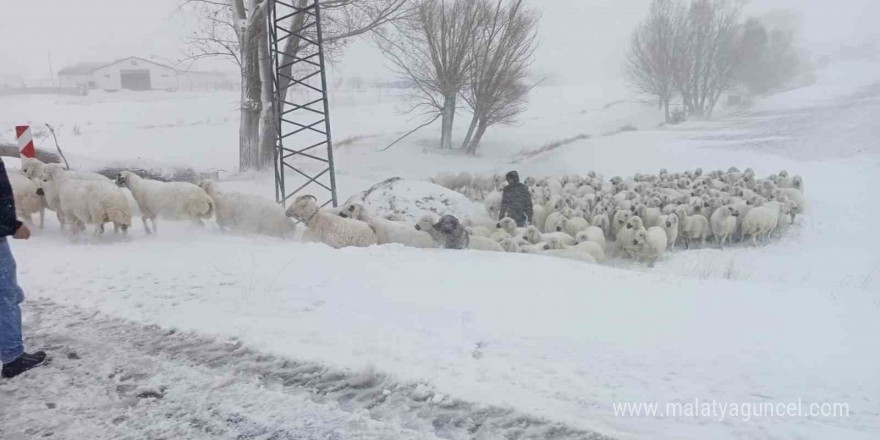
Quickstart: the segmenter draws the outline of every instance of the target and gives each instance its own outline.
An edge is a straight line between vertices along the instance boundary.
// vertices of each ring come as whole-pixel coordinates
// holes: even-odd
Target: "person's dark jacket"
[[[527,186],[520,182],[516,182],[505,187],[503,191],[499,220],[505,217],[510,217],[517,222],[518,227],[525,227],[533,218],[533,206],[530,193]]]
[[[0,159],[0,237],[4,237],[13,235],[22,223],[17,220],[14,197],[5,166]]]

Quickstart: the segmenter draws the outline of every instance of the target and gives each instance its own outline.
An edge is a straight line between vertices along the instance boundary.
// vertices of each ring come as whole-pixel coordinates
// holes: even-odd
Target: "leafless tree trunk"
[[[660,107],[664,109],[667,121],[670,120],[669,105],[677,93],[688,115],[710,117],[721,95],[734,84],[736,69],[741,60],[741,46],[739,34],[742,0],[693,0],[688,7],[679,0],[654,0],[647,20],[634,32],[626,64],[626,70],[630,84],[636,91],[656,98]]]
[[[451,149],[454,123],[458,95],[466,84],[472,60],[470,55],[483,10],[477,0],[416,0],[411,17],[398,25],[393,35],[381,35],[377,42],[387,58],[394,64],[398,74],[411,85],[415,92],[411,97],[414,104],[410,110],[422,109],[425,114],[441,114],[441,149]]]
[[[679,87],[686,107],[692,115],[710,117],[717,101],[723,93],[733,85],[735,69],[740,59],[737,35],[740,26],[741,2],[737,0],[695,0],[690,6],[684,34],[688,41],[684,45],[687,49],[682,51],[683,58],[681,64]]]
[[[524,111],[527,96],[533,85],[529,85],[528,72],[536,47],[538,14],[524,7],[524,0],[498,0],[494,4],[484,0],[478,2],[484,18],[474,43],[474,47],[469,56],[472,58],[469,85],[464,96],[473,113],[471,127],[462,146],[468,154],[475,154],[487,129],[494,124],[512,122],[516,115]]]
[[[653,0],[647,20],[634,31],[627,56],[625,70],[629,84],[636,92],[657,99],[658,107],[664,110],[665,120],[670,122],[670,104],[676,93],[674,80],[677,33],[682,31],[686,10],[679,0]]]
[[[241,73],[241,109],[239,137],[240,171],[270,167],[273,162],[276,118],[272,104],[271,76],[273,68],[267,42],[267,0],[183,0],[184,6],[192,6],[203,21],[201,28],[190,40],[189,60],[193,61],[206,57],[222,57],[231,59],[239,65]],[[342,47],[348,40],[376,29],[402,16],[408,0],[321,0],[325,48],[330,53]],[[300,41],[296,38],[287,38],[284,57],[279,64],[287,67],[285,73],[289,78],[293,74],[290,62],[299,55]],[[306,15],[302,14],[295,20],[290,20],[289,31],[301,30]],[[300,7],[308,6],[310,0],[288,0]],[[280,90],[287,86],[287,79],[282,79]],[[307,28],[305,32],[314,32],[314,28]]]
[[[240,112],[239,151],[240,155],[239,166],[240,170],[260,169],[259,155],[260,139],[260,117],[262,109],[262,86],[260,74],[259,46],[264,43],[261,37],[265,36],[265,3],[260,0],[254,0],[249,2],[252,9],[248,12],[243,0],[230,0],[236,34],[239,40],[241,67],[241,95]]]

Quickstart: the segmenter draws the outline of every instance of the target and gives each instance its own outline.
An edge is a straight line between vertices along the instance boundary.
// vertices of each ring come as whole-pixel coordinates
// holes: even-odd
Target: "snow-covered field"
[[[808,209],[786,236],[762,248],[701,249],[674,253],[650,269],[640,265],[597,266],[527,255],[446,252],[390,246],[343,250],[260,237],[231,236],[169,223],[158,236],[146,237],[137,223],[132,241],[72,243],[60,235],[53,219],[29,242],[13,242],[22,283],[31,300],[24,305],[31,347],[49,347],[53,362],[20,381],[0,382],[2,400],[17,398],[46,417],[31,417],[0,403],[0,432],[3,438],[25,438],[50,431],[58,438],[178,437],[311,438],[517,438],[587,438],[590,432],[621,439],[876,438],[880,429],[880,319],[880,235],[874,231],[879,210],[873,191],[880,181],[880,65],[838,64],[820,72],[817,85],[769,97],[747,110],[723,109],[715,120],[659,129],[654,109],[622,100],[628,95],[621,88],[537,88],[531,107],[518,126],[492,130],[478,159],[431,151],[432,134],[423,132],[384,153],[375,152],[416,123],[394,113],[403,104],[385,95],[377,105],[372,94],[343,100],[333,110],[336,140],[356,139],[336,151],[342,199],[392,176],[423,179],[439,171],[520,171],[520,175],[601,172],[606,176],[671,169],[753,167],[759,176],[785,169],[804,177]],[[61,141],[76,166],[131,159],[227,170],[224,187],[273,195],[270,175],[236,176],[236,95],[119,94],[72,97],[23,96],[0,99],[0,126],[48,122],[61,126]],[[400,406],[317,398],[314,384],[280,389],[260,379],[272,375],[234,366],[216,373],[203,357],[188,358],[175,351],[141,349],[138,331],[131,330],[132,347],[125,347],[126,333],[84,330],[83,315],[100,327],[156,324],[154,331],[186,331],[195,342],[233,340],[256,352],[340,371],[345,377],[378,376],[382,395]],[[693,402],[847,403],[847,417],[686,417],[622,417],[614,414],[614,403]],[[131,391],[103,372],[132,367],[144,376]],[[528,158],[521,153],[583,134],[589,137]],[[248,431],[216,422],[235,413],[259,427]],[[484,416],[513,410],[515,422],[482,425]],[[554,429],[511,431],[511,426],[545,426],[526,416],[545,418]],[[139,386],[160,390],[162,398],[135,398]],[[198,426],[184,424],[193,414],[213,420]],[[291,421],[302,419],[322,426],[311,431]],[[105,356],[99,339],[106,337],[114,356]],[[167,417],[167,426],[134,420]],[[612,134],[627,123],[640,130]]]

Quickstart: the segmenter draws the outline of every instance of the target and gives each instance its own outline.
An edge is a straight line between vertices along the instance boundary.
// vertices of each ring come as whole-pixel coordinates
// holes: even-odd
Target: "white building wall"
[[[127,59],[118,63],[103,67],[98,69],[93,72],[94,77],[99,89],[114,91],[121,89],[121,72],[125,70],[150,70],[151,86],[153,90],[176,90],[178,87],[177,72],[170,68],[136,59]]]
[[[88,85],[89,82],[94,80],[94,76],[91,74],[59,74],[59,79],[60,87],[65,88],[79,88]]]

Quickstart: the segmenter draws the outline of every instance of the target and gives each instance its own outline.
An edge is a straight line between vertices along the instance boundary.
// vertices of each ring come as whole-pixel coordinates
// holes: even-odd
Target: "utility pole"
[[[52,65],[51,50],[48,54],[49,74],[50,83],[54,88],[55,84],[55,80],[54,73]]]

